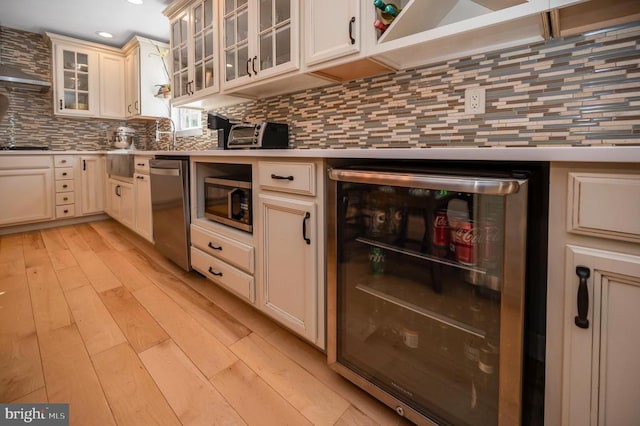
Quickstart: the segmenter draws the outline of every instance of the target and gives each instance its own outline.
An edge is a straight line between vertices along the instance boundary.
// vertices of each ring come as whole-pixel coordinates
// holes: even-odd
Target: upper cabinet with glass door
[[[299,68],[299,0],[258,0],[254,1],[240,0],[224,0],[222,15],[224,62],[225,67],[223,86],[229,88],[241,86]]]
[[[182,104],[190,102],[199,97],[217,92],[219,88],[219,81],[218,72],[219,68],[217,43],[218,35],[217,2],[213,0],[201,0],[193,2],[178,1],[176,8],[173,4],[164,12],[171,20],[172,95],[174,103]]]
[[[54,110],[57,115],[91,116],[98,115],[99,104],[98,99],[98,52],[69,44],[55,43],[54,47],[54,97]]]

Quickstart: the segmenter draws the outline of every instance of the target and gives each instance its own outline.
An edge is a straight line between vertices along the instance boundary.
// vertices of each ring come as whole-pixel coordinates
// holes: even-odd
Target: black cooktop
[[[45,150],[49,150],[49,147],[47,146],[24,145],[22,145],[18,146],[14,145],[9,145],[11,146],[0,146],[0,150],[40,150],[44,151]]]

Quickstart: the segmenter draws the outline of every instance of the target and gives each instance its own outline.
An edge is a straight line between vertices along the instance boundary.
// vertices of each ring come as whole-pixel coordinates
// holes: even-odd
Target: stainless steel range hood
[[[19,68],[0,62],[0,86],[8,88],[10,90],[16,90],[36,92],[45,93],[51,88],[51,83],[25,73]]]

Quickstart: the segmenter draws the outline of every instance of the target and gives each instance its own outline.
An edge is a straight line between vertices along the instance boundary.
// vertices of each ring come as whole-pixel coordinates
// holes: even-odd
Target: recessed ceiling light
[[[96,34],[104,38],[111,38],[115,37],[111,33],[103,31],[100,31],[96,32]]]
[[[143,4],[143,0],[127,0],[128,2],[132,4],[139,5]]]

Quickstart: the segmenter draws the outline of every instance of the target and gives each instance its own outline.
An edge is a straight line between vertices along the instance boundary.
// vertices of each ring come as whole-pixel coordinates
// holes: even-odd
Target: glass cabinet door
[[[229,82],[249,75],[250,71],[249,42],[249,6],[247,0],[224,0],[224,17],[223,21],[224,29],[223,42],[225,58],[225,81]]]
[[[187,41],[188,37],[188,28],[189,16],[185,13],[171,23],[171,41],[172,71],[172,86],[173,98],[176,99],[189,94],[189,84],[188,45]]]
[[[259,70],[263,71],[291,61],[291,0],[259,0],[258,3],[258,46]]]
[[[60,102],[61,109],[81,111],[89,111],[89,75],[97,71],[89,67],[89,54],[72,50],[63,49],[62,54],[63,64],[63,98]]]
[[[191,29],[194,48],[194,58],[193,62],[194,70],[194,83],[193,91],[198,92],[215,86],[217,70],[215,65],[217,52],[215,50],[216,36],[217,26],[214,0],[205,0],[195,6],[192,10],[192,25]]]

